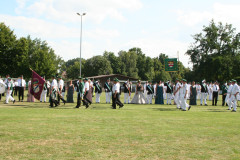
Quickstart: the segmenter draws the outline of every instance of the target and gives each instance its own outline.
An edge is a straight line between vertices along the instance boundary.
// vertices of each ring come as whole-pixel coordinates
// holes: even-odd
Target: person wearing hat
[[[18,98],[20,103],[20,99],[23,103],[24,97],[24,91],[26,86],[26,82],[23,78],[23,76],[22,74],[18,80],[17,79],[18,83],[18,87],[19,93]]]
[[[57,80],[56,80],[54,75],[52,75],[52,81],[50,89],[50,108],[51,106],[52,108],[54,103],[56,108],[58,105],[58,101],[56,100],[57,96],[56,96],[58,88]]]
[[[201,101],[200,105],[204,104],[203,103],[204,100],[205,106],[207,106],[207,96],[208,92],[206,82],[207,81],[203,80],[201,86]]]
[[[77,86],[77,93],[78,91],[77,98],[77,104],[75,108],[77,108],[81,107],[81,102],[83,98],[84,90],[84,83],[82,81],[82,77],[78,77],[79,81],[78,79]]]
[[[132,86],[130,84],[129,80],[127,81],[123,84],[124,90],[124,103],[128,103],[129,104],[130,103],[131,91]]]
[[[105,82],[104,86],[106,98],[106,103],[110,103],[111,99],[112,83],[111,85],[110,81],[110,77],[109,79],[108,77],[107,82]]]
[[[182,111],[186,111],[186,109],[190,110],[191,106],[187,104],[187,95],[189,91],[188,92],[187,81],[186,79],[182,79],[182,85],[180,89],[180,95],[181,103],[181,107]]]
[[[237,110],[237,96],[239,93],[239,88],[236,82],[237,81],[233,79],[232,82],[232,86],[233,84],[230,95],[229,99],[230,97],[229,107],[230,109],[233,108],[232,112],[236,112]]]
[[[59,77],[58,78],[58,96],[57,97],[58,101],[58,105],[60,105],[60,100],[62,100],[65,105],[66,101],[64,99],[65,88],[64,87],[64,82],[61,76]]]
[[[227,83],[226,83],[222,85],[222,106],[225,106],[225,104],[226,100],[225,102],[226,98],[228,89]]]
[[[119,105],[119,108],[122,108],[124,106],[120,100],[119,98],[120,88],[120,84],[118,79],[116,77],[114,80],[114,84],[112,90],[113,88],[112,93],[113,91],[112,96],[112,100],[113,98],[112,103],[112,108],[115,109],[116,109],[116,105]]]
[[[216,81],[213,86],[213,93],[212,106],[215,106],[213,105],[217,106],[218,96],[220,89],[218,85],[217,81]]]
[[[181,83],[180,85],[179,79],[176,79],[176,83],[174,93],[173,92],[174,96],[174,100],[177,106],[177,109],[181,109],[180,108],[181,101],[179,95],[180,97],[180,92],[179,91],[181,87]]]
[[[97,81],[93,84],[95,87],[95,91],[96,99],[96,103],[100,103],[100,98],[102,91],[102,87],[100,85],[99,81]]]
[[[15,103],[15,99],[13,98],[11,94],[12,94],[14,85],[12,79],[11,81],[11,77],[8,77],[7,89],[6,98],[5,104],[8,104],[9,102],[9,98],[13,103],[14,104]]]
[[[85,78],[84,81],[84,94],[83,98],[82,102],[83,100],[83,105],[87,106],[85,107],[87,108],[90,106],[88,105],[92,102],[87,98],[89,92],[90,86],[89,81],[88,83],[88,78]]]

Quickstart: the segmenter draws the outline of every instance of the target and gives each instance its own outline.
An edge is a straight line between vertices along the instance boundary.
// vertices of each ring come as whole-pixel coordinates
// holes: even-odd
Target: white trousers
[[[213,100],[212,99],[213,92],[209,92],[209,100]]]
[[[129,93],[124,93],[124,103],[130,103],[130,102],[131,92],[129,96]]]
[[[204,103],[207,104],[207,100],[206,102],[207,98],[207,93],[201,92],[201,104],[203,104],[203,99],[204,101]]]
[[[172,94],[171,93],[167,93],[167,104],[171,104]]]
[[[111,92],[105,92],[106,98],[106,103],[110,103],[111,99]]]
[[[181,95],[181,107],[184,111],[185,110],[190,107],[189,106],[187,103],[187,98],[184,98],[184,94],[182,97]]]
[[[179,93],[176,93],[174,97],[174,100],[177,106],[177,108],[180,108],[181,104],[180,106],[181,102],[180,97],[179,98]]]
[[[228,92],[227,95],[225,99],[225,101],[228,105],[229,99],[230,94]]]
[[[200,99],[201,92],[197,92],[197,99]]]
[[[9,103],[9,99],[12,101],[14,101],[14,98],[10,95],[12,94],[12,90],[10,90],[6,92],[6,103]]]
[[[46,102],[46,98],[47,90],[43,90],[41,94],[40,101],[41,103],[44,98],[44,102]]]
[[[147,95],[148,105],[149,103],[152,104],[152,102],[153,94],[149,94]]]
[[[101,93],[95,93],[96,95],[96,103],[100,103],[100,99]]]
[[[232,96],[228,99],[230,99],[229,102],[229,108],[230,110],[232,106],[234,111],[235,110],[236,112],[237,108],[237,99],[234,95],[230,95]]]

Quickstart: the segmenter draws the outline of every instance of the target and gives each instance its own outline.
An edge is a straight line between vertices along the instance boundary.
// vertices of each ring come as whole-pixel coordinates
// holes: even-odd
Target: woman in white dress
[[[146,104],[147,100],[143,93],[143,85],[142,87],[141,82],[142,81],[138,80],[138,84],[136,86],[136,91],[134,96],[131,102],[133,104]]]

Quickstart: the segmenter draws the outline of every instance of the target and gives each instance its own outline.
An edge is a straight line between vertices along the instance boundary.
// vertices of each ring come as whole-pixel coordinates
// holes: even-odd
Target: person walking
[[[9,98],[13,103],[14,105],[15,101],[15,100],[12,96],[13,89],[14,85],[11,79],[11,77],[8,77],[7,87],[6,100],[5,104],[8,104],[9,102]]]

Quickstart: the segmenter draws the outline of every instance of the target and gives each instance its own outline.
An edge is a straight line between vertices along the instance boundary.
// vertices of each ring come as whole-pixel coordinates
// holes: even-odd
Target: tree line
[[[179,64],[179,72],[170,73],[165,71],[164,66],[164,60],[168,57],[166,53],[160,53],[158,57],[151,58],[142,52],[141,48],[132,48],[127,51],[120,51],[116,54],[112,52],[106,51],[102,55],[94,56],[88,59],[82,59],[82,76],[85,77],[109,74],[120,74],[144,80],[151,80],[155,81],[162,80],[174,80],[177,78],[185,78],[191,81],[193,80],[198,81],[205,79],[208,81],[213,81],[217,80],[221,82],[234,78],[235,79],[240,80],[240,56],[239,51],[240,41],[240,33],[236,33],[236,29],[230,24],[215,23],[213,19],[208,26],[204,26],[200,33],[193,35],[194,42],[190,45],[186,53],[190,57],[190,61],[193,66],[191,69],[184,67],[180,61]],[[45,75],[48,79],[54,74],[66,73],[68,79],[74,79],[78,78],[80,70],[80,59],[77,58],[65,61],[60,57],[56,55],[54,51],[47,43],[47,42],[37,38],[33,40],[30,36],[17,38],[13,31],[3,23],[0,23],[0,60],[1,76],[9,74],[13,77],[17,77],[22,74],[27,78],[31,78],[31,71],[28,69],[31,68],[41,75]]]

